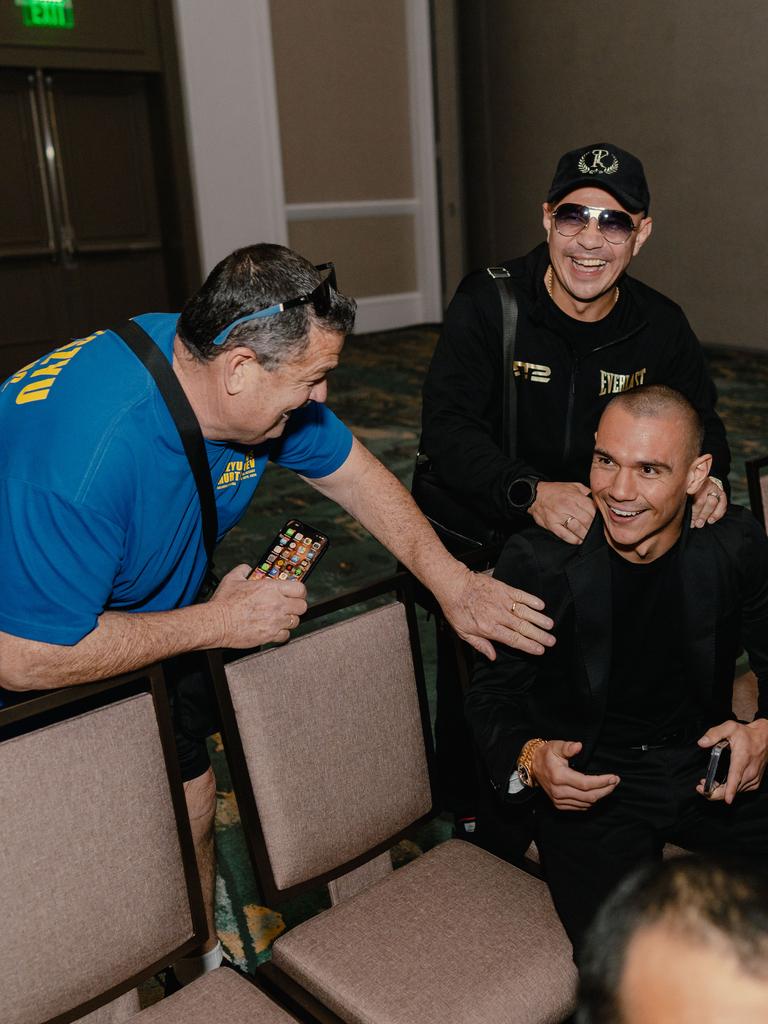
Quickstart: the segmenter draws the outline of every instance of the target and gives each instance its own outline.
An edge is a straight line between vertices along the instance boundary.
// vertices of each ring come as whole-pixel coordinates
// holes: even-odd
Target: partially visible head
[[[286,247],[274,244],[262,243],[238,249],[214,267],[201,287],[187,302],[178,321],[177,333],[191,355],[197,360],[208,361],[237,346],[248,347],[267,371],[299,357],[309,344],[310,327],[319,327],[322,331],[346,335],[354,326],[356,301],[330,289],[328,310],[320,316],[311,303],[305,303],[276,314],[247,321],[233,328],[222,345],[214,345],[213,340],[235,321],[254,312],[313,292],[323,280],[323,274],[304,258]]]
[[[651,234],[652,222],[648,214],[650,195],[641,162],[631,154],[607,143],[599,143],[565,153],[560,159],[543,208],[543,223],[547,236],[554,279],[552,283],[553,297],[571,316],[583,319],[600,318],[610,310],[611,304],[605,296],[613,297],[614,286]]]
[[[633,561],[649,561],[661,555],[675,543],[681,531],[687,499],[697,491],[709,474],[712,456],[701,453],[703,426],[699,414],[682,394],[664,385],[645,385],[621,394],[612,400],[602,414],[596,434],[590,482],[593,497],[602,516],[608,541],[621,554]]]
[[[768,1020],[768,872],[757,864],[731,863],[684,857],[644,867],[622,882],[599,911],[587,935],[581,959],[578,1024],[755,1024]]]

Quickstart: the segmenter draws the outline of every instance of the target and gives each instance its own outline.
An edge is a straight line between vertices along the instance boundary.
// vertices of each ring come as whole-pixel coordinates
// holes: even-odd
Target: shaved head
[[[691,461],[701,454],[704,437],[704,425],[699,413],[683,394],[665,385],[642,385],[641,386],[618,395],[608,405],[617,406],[636,417],[663,418],[677,415],[685,425],[685,435],[687,446],[687,453]]]

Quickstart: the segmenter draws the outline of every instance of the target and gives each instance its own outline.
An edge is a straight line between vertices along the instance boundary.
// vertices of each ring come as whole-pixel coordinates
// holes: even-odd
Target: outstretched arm
[[[308,483],[343,507],[357,519],[436,596],[448,620],[459,635],[489,659],[496,657],[491,640],[535,654],[541,653],[555,641],[546,631],[552,627],[552,621],[542,613],[543,603],[536,597],[485,576],[474,574],[447,552],[405,488],[363,445],[355,441],[347,460],[336,472],[320,479],[308,479]]]
[[[0,686],[17,691],[55,688],[104,678],[138,668],[164,658],[189,651],[220,647],[248,648],[269,642],[284,642],[307,607],[305,586],[299,582],[247,579],[251,566],[241,565],[226,574],[210,602],[164,612],[142,613],[106,611],[99,616],[96,627],[78,642],[71,645],[53,644],[0,633]]]

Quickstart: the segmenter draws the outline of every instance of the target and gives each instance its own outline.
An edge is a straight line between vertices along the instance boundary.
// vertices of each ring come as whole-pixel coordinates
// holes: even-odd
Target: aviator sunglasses
[[[575,236],[588,227],[590,220],[594,217],[601,235],[610,243],[616,245],[625,243],[637,229],[629,214],[623,211],[607,208],[597,208],[570,203],[563,203],[551,214],[557,232],[566,237]]]
[[[337,284],[334,263],[329,262],[314,266],[319,273],[328,272],[321,282],[310,292],[282,302],[246,314],[233,321],[220,331],[212,341],[212,345],[219,346],[225,343],[234,329],[241,324],[257,319],[265,318],[302,305],[312,305],[318,316],[323,317],[327,315],[330,310],[332,301],[332,292],[337,292]]]

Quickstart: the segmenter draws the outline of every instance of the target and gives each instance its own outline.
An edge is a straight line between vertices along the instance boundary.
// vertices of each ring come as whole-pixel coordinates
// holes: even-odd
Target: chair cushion
[[[282,889],[330,870],[389,839],[429,810],[431,798],[414,671],[404,606],[394,602],[293,640],[290,644],[246,657],[227,665],[226,674],[276,886]]]
[[[353,898],[294,928],[273,945],[273,963],[350,1024],[385,1021],[389,1024],[465,1024],[469,1021],[497,1024],[561,1021],[574,1005],[576,976],[571,947],[556,915],[545,883],[463,841],[450,840]]]
[[[295,1024],[294,1018],[281,1009],[254,985],[228,967],[220,967],[188,985],[173,995],[163,999],[134,1017],[129,1024],[211,1024],[217,1020],[227,1024]]]
[[[166,770],[151,695],[142,694],[0,743],[0,822],[4,822],[0,853],[0,896],[4,917],[0,935],[0,962],[3,966],[2,1024],[26,1024],[31,1020],[45,1020],[89,1000],[159,960],[194,934]]]

